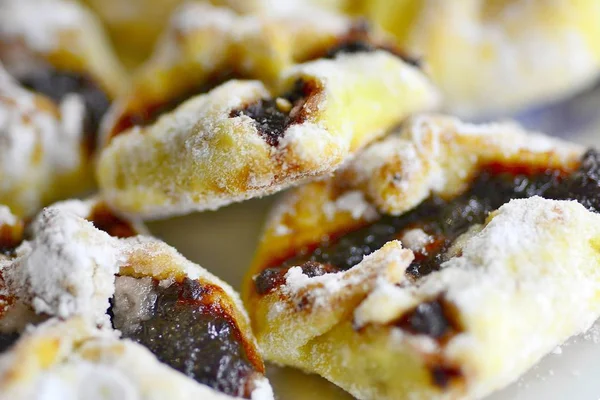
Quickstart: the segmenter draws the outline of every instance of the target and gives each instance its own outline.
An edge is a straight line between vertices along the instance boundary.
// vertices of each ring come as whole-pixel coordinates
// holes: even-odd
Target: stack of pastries
[[[265,361],[320,375],[359,399],[480,399],[513,382],[566,339],[589,329],[600,313],[600,151],[527,130],[512,122],[469,123],[492,116],[506,116],[562,101],[593,86],[600,76],[600,3],[594,0],[432,0],[148,1],[0,0],[0,400],[50,399],[286,399],[286,392],[274,393],[265,372]],[[153,235],[143,222],[210,210],[283,191],[270,212],[251,265],[232,265],[245,276],[241,298],[232,287]],[[224,266],[208,265],[217,275]]]

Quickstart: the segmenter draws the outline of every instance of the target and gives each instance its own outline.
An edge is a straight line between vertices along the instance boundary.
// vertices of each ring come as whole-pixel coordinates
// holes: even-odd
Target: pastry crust
[[[486,0],[429,1],[423,0],[390,1],[386,0],[348,1],[353,11],[366,15],[396,36],[398,45],[414,54],[424,57],[430,65],[432,77],[443,93],[447,108],[460,115],[506,114],[542,103],[548,103],[563,99],[592,84],[600,75],[600,3],[594,0],[559,0],[550,2],[542,0],[508,0],[504,1]]]
[[[123,213],[150,218],[181,214],[195,210],[214,209],[232,202],[268,194],[307,180],[326,175],[334,170],[358,150],[379,136],[409,113],[432,106],[436,100],[436,94],[427,80],[419,71],[388,52],[378,50],[373,52],[339,55],[333,59],[325,59],[294,66],[283,73],[279,92],[272,93],[259,81],[231,81],[216,88],[207,94],[193,98],[152,125],[142,128],[136,128],[114,138],[100,156],[97,173],[102,195],[111,206]],[[282,124],[272,123],[271,115]]]
[[[146,348],[128,339],[119,339],[114,331],[98,330],[82,318],[75,317],[64,321],[53,319],[25,333],[12,349],[0,356],[0,399],[22,400],[38,398],[40,391],[44,391],[44,395],[52,397],[86,398],[100,396],[104,399],[127,400],[139,399],[154,400],[169,398],[180,400],[187,399],[227,400],[233,398],[196,382],[162,363]],[[253,396],[253,400],[269,399],[267,390],[267,397]]]
[[[587,330],[598,316],[598,301],[594,294],[600,287],[595,271],[598,267],[599,215],[583,207],[590,203],[531,197],[509,201],[448,243],[433,272],[413,272],[438,237],[418,227],[396,232],[387,243],[342,270],[336,268],[336,253],[331,253],[322,261],[303,261],[326,238],[340,244],[345,234],[387,218],[402,218],[431,196],[451,201],[465,191],[483,165],[514,165],[527,171],[561,171],[567,175],[581,167],[582,148],[535,134],[529,134],[511,124],[471,125],[447,117],[425,116],[413,118],[400,132],[370,146],[330,180],[312,183],[289,192],[274,209],[245,282],[244,299],[251,313],[253,328],[267,360],[320,374],[360,399],[427,399],[480,398],[512,382],[548,352],[571,336]],[[362,248],[360,242],[347,249],[349,255]],[[332,251],[337,247],[319,247],[321,252]],[[589,179],[598,179],[595,169]],[[466,203],[476,211],[477,203]]]
[[[187,99],[203,93],[230,79],[259,79],[271,90],[277,91],[281,88],[280,73],[290,66],[322,57],[334,48],[353,43],[365,46],[393,48],[390,38],[368,27],[365,21],[352,19],[311,6],[275,8],[269,12],[240,15],[228,8],[212,6],[201,2],[187,2],[175,11],[165,32],[158,43],[151,58],[135,72],[127,93],[119,98],[104,123],[101,144],[106,144],[115,136],[133,126],[147,125],[157,119],[160,114],[170,111]]]
[[[175,392],[181,399],[202,393],[219,398],[230,398],[216,393],[208,385],[225,394],[254,399],[272,399],[272,393],[264,374],[264,366],[251,331],[248,318],[238,296],[230,286],[180,255],[175,249],[152,237],[136,235],[135,225],[142,231],[143,226],[122,220],[115,216],[107,217],[106,206],[94,199],[84,202],[72,200],[44,209],[30,227],[31,238],[23,242],[0,260],[0,294],[2,299],[0,321],[0,343],[3,349],[11,346],[28,324],[37,324],[49,318],[78,320],[74,339],[68,323],[58,333],[66,342],[57,342],[52,331],[46,332],[46,326],[53,326],[57,321],[33,329],[31,338],[27,334],[0,360],[0,394],[11,394],[11,399],[28,399],[42,389],[48,374],[55,374],[64,390],[77,392],[90,376],[77,374],[80,366],[90,374],[95,369],[116,369],[107,376],[124,375],[122,368],[148,363],[148,374],[165,373],[164,381],[149,382],[145,371],[135,371],[115,382],[117,393],[125,388],[148,398],[156,398],[154,392],[164,393],[182,382],[182,387]],[[141,344],[135,344],[128,340],[117,340],[114,332],[112,342],[93,342],[98,334],[89,330],[113,331],[113,324],[127,337]],[[4,211],[2,232],[16,226],[16,218]],[[147,338],[148,332],[137,329],[144,324],[153,324],[148,329],[161,335],[159,343]],[[177,364],[179,358],[189,356],[181,351],[191,352],[193,370]],[[179,329],[187,324],[193,337],[186,341],[181,338]],[[168,317],[158,314],[170,306],[171,310]],[[103,390],[100,380],[98,390]]]

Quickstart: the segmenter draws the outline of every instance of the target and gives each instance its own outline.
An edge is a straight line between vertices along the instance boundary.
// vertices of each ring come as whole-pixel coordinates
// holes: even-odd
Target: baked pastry
[[[102,142],[107,143],[113,137],[134,126],[144,126],[156,121],[160,115],[172,110],[190,98],[203,93],[231,79],[259,79],[273,91],[281,90],[280,76],[282,71],[295,64],[325,57],[331,58],[337,53],[366,51],[382,48],[398,55],[406,61],[416,64],[415,60],[410,59],[393,46],[391,39],[374,30],[361,20],[353,20],[338,14],[307,6],[292,9],[274,10],[267,14],[255,14],[239,15],[229,8],[217,7],[201,2],[187,2],[176,10],[152,57],[133,74],[132,82],[126,94],[119,98],[104,124]]]
[[[33,394],[49,390],[45,385],[47,379],[56,380],[59,389],[76,394],[86,385],[86,396],[93,395],[87,389],[101,393],[111,387],[119,394],[139,393],[137,398],[151,399],[172,390],[174,398],[188,399],[203,393],[210,399],[229,398],[221,395],[257,399],[273,398],[270,387],[264,376],[264,366],[251,333],[248,319],[237,295],[228,285],[186,259],[165,243],[147,236],[131,236],[137,230],[132,222],[127,232],[124,228],[128,221],[107,216],[106,210],[91,212],[92,224],[79,216],[103,206],[92,201],[85,203],[71,201],[44,209],[32,224],[30,238],[0,258],[1,293],[3,301],[0,319],[1,343],[7,351],[0,362],[0,392],[12,399],[29,399]],[[50,319],[42,325],[22,333],[27,324],[37,324]],[[93,225],[124,237],[110,236]],[[95,369],[100,373],[96,379],[90,376]],[[118,329],[123,339],[119,340],[113,328]],[[125,372],[136,365],[141,369]],[[11,218],[4,218],[11,228]]]
[[[91,174],[89,166],[89,152],[87,151],[82,129],[84,114],[83,103],[76,97],[67,95],[61,103],[55,103],[46,97],[26,90],[17,84],[0,65],[0,201],[9,206],[16,215],[30,216],[43,206],[55,200],[69,196],[86,188],[86,180]]]
[[[115,331],[98,330],[79,316],[63,321],[53,319],[25,333],[19,341],[8,351],[0,355],[0,399],[12,400],[37,399],[41,394],[50,398],[62,398],[85,399],[89,398],[116,399],[191,399],[224,400],[235,398],[208,386],[200,384],[160,362],[146,347],[128,339],[118,339]],[[251,400],[273,399],[267,381],[257,381],[258,387],[253,391]]]
[[[102,194],[111,207],[123,213],[150,218],[186,213],[195,210],[215,209],[225,204],[271,193],[301,182],[330,173],[359,149],[382,134],[408,114],[435,105],[437,98],[436,92],[420,71],[391,52],[364,41],[369,37],[363,29],[349,33],[360,38],[355,41],[335,41],[325,58],[289,67],[282,72],[276,83],[270,85],[257,81],[230,80],[204,95],[194,97],[149,125],[123,131],[117,129],[100,156],[97,175]],[[219,54],[229,55],[214,37],[229,40],[210,29],[205,30],[204,36],[213,46],[198,46],[206,55]],[[124,113],[114,127],[129,125],[135,115],[142,116],[142,124],[156,116]],[[204,72],[194,66],[200,84],[205,85]],[[181,76],[195,76],[187,72],[178,74],[177,82],[186,82]],[[129,97],[136,102],[144,102],[145,96]],[[226,10],[219,9],[226,21],[231,17]],[[262,57],[254,54],[238,65],[244,65],[255,56]],[[247,52],[258,51],[260,47],[248,47]],[[162,85],[158,82],[153,88],[159,91]],[[215,17],[208,20],[212,22],[221,20]]]
[[[418,0],[405,1],[375,0],[362,1],[348,0],[346,5],[354,12],[367,16],[394,35],[400,47],[427,60],[431,68],[432,77],[443,93],[447,108],[462,115],[501,113],[507,114],[525,108],[562,99],[588,86],[600,76],[600,3],[594,0],[561,0],[549,2],[542,0],[511,0],[505,1],[483,0],[472,1]]]
[[[152,49],[167,23],[165,16],[170,14],[181,4],[189,3],[182,0],[131,0],[124,2],[117,0],[81,0],[96,12],[106,27],[114,43],[116,51],[127,66],[134,67],[143,62],[151,54]],[[227,7],[240,14],[253,13],[260,13],[271,14],[305,6],[305,1],[291,0],[282,1],[262,0],[212,0],[203,2],[219,6]],[[340,0],[331,0],[327,1],[315,1],[319,6],[328,5],[330,9],[339,6]]]
[[[273,210],[245,284],[244,299],[250,311],[254,332],[267,360],[322,375],[360,399],[395,399],[480,398],[511,382],[566,339],[587,329],[599,316],[598,244],[600,239],[600,154],[507,124],[471,125],[443,116],[423,116],[412,119],[399,132],[369,147],[329,180],[314,182],[289,192]]]
[[[58,103],[75,95],[85,106],[84,132],[86,135],[88,148],[92,150],[96,143],[96,136],[101,118],[121,89],[126,86],[126,77],[122,68],[112,51],[96,18],[84,8],[73,1],[65,0],[9,0],[0,2],[0,60],[8,72],[16,78],[20,84],[33,91],[46,95]]]

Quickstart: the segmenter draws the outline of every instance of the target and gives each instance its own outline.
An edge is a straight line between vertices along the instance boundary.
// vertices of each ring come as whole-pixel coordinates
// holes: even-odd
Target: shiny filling
[[[204,285],[194,280],[186,279],[179,283],[160,282],[147,278],[139,279],[128,277],[117,277],[115,296],[112,300],[111,314],[114,327],[122,331],[124,336],[142,344],[155,354],[160,361],[189,376],[197,381],[229,395],[249,398],[253,389],[253,380],[262,370],[262,366],[250,349],[245,348],[244,339],[232,316],[221,304],[223,293],[221,288],[210,285]]]
[[[110,106],[110,100],[101,88],[88,76],[73,72],[61,71],[48,67],[39,71],[20,78],[20,83],[25,87],[45,95],[57,102],[61,101],[68,95],[73,93],[79,95],[84,103],[86,112],[85,115],[83,128],[87,138],[87,145],[90,152],[95,148],[97,135],[102,118]]]
[[[398,57],[408,64],[417,67],[421,67],[421,60],[409,56],[395,45],[393,42],[377,41],[367,20],[358,20],[346,34],[338,38],[336,42],[323,53],[314,55],[311,59],[323,58],[332,59],[341,54],[367,53],[379,50],[386,51]]]
[[[95,227],[107,233],[111,236],[121,238],[136,236],[137,232],[130,222],[118,216],[111,211],[105,203],[99,203],[93,207],[90,215],[87,219],[94,224]]]
[[[494,164],[483,166],[466,191],[453,199],[444,199],[434,195],[411,211],[399,216],[386,215],[372,223],[338,235],[334,234],[322,242],[300,249],[297,254],[277,266],[267,268],[256,277],[255,286],[259,294],[268,293],[284,282],[284,275],[291,266],[309,267],[313,275],[346,270],[357,264],[367,255],[379,249],[386,243],[395,239],[403,240],[408,233],[419,231],[425,237],[420,248],[413,249],[416,257],[407,271],[409,279],[416,280],[438,269],[448,256],[447,251],[455,240],[475,225],[483,224],[488,214],[510,200],[535,196],[558,200],[576,200],[593,212],[600,212],[600,153],[590,149],[582,158],[579,168],[570,174],[558,169],[534,170],[526,166]],[[315,264],[322,266],[315,269]]]
[[[300,79],[296,81],[291,90],[274,99],[262,99],[244,106],[243,108],[231,111],[230,117],[248,116],[253,120],[258,132],[269,145],[273,146],[277,146],[283,137],[285,132],[291,125],[300,124],[304,122],[309,111],[306,101],[309,96],[314,95],[318,89],[312,84]]]

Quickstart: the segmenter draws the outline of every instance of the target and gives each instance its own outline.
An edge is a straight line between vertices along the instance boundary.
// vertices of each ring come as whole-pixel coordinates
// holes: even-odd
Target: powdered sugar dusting
[[[51,192],[56,181],[63,176],[74,172],[81,168],[83,162],[82,143],[82,130],[84,107],[80,98],[74,95],[65,97],[58,110],[48,99],[37,96],[19,87],[0,66],[0,169],[2,177],[0,185],[0,192],[21,208],[29,212],[39,208],[43,198]],[[14,193],[19,186],[26,188]]]
[[[323,209],[324,213],[330,221],[333,219],[338,212],[349,212],[352,216],[352,218],[357,220],[361,219],[367,221],[376,219],[379,215],[376,210],[365,198],[363,192],[359,191],[348,191],[333,201],[324,204]]]
[[[8,207],[1,205],[0,206],[0,225],[14,225],[18,222],[18,218],[13,214],[12,213]]]
[[[13,263],[3,270],[3,277],[9,288],[21,299],[28,299],[37,313],[44,313],[65,318],[74,315],[88,315],[97,325],[110,324],[105,310],[109,307],[108,300],[114,292],[114,276],[122,259],[115,239],[103,232],[95,229],[92,224],[71,214],[50,208],[43,210],[34,224],[34,240],[23,243],[17,250],[17,257]]]

